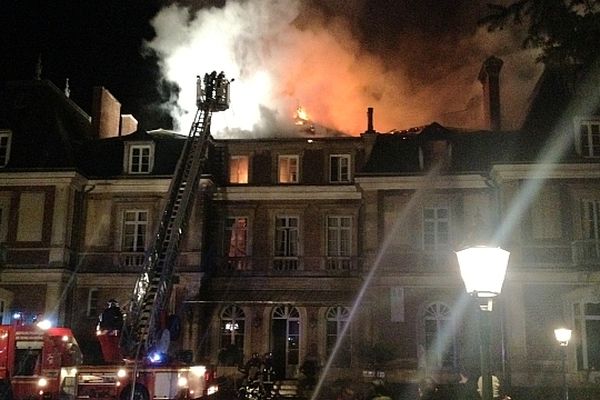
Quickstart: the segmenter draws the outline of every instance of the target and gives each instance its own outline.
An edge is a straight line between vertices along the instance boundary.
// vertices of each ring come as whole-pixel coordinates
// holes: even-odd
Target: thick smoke
[[[432,37],[426,44],[409,32],[393,38],[398,44],[384,52],[361,41],[354,19],[347,15],[332,15],[296,0],[229,0],[221,7],[204,8],[194,11],[187,7],[174,4],[162,10],[152,21],[157,36],[146,45],[159,56],[164,77],[181,88],[172,114],[184,132],[190,124],[195,106],[195,77],[211,71],[225,71],[227,78],[236,78],[231,87],[232,102],[230,111],[213,115],[213,134],[218,137],[247,135],[251,132],[255,136],[275,135],[293,131],[294,112],[299,105],[305,109],[314,123],[354,135],[366,130],[366,107],[375,108],[375,128],[381,132],[427,124],[434,121],[451,126],[477,128],[482,126],[481,85],[476,79],[483,60],[494,53],[506,62],[501,76],[504,124],[505,129],[517,126],[526,106],[526,100],[540,71],[533,62],[534,54],[519,49],[520,35],[507,30],[492,34],[480,29],[469,35],[454,38],[452,43]],[[450,53],[446,64],[415,65],[425,56],[418,56],[419,51]],[[350,2],[348,8],[358,15],[362,2]],[[422,76],[416,77],[414,71],[420,68]]]

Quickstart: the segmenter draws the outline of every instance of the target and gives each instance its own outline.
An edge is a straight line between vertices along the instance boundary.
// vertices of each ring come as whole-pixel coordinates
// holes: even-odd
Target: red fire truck
[[[144,263],[133,290],[122,328],[100,331],[98,336],[106,364],[97,366],[81,365],[81,353],[70,328],[49,328],[45,330],[38,325],[17,323],[0,327],[0,400],[115,400],[146,400],[195,399],[212,395],[218,391],[214,374],[206,366],[186,364],[171,360],[165,347],[164,319],[174,280],[174,268],[179,251],[180,240],[184,233],[206,158],[212,112],[226,110],[229,106],[229,81],[221,74],[214,72],[198,79],[197,112],[171,182],[167,201],[156,235],[145,256]]]

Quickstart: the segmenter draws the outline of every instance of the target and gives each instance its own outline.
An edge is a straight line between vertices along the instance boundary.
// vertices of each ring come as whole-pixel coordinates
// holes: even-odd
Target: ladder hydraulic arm
[[[169,301],[173,284],[174,268],[179,251],[180,240],[185,232],[190,210],[197,193],[197,189],[207,155],[211,118],[213,112],[226,110],[229,106],[229,82],[222,73],[211,72],[202,79],[198,76],[197,89],[197,110],[170,185],[167,202],[161,216],[160,224],[145,257],[142,270],[135,284],[131,301],[127,313],[121,339],[121,349],[125,357],[134,359],[155,349],[161,337],[159,330],[161,317]]]

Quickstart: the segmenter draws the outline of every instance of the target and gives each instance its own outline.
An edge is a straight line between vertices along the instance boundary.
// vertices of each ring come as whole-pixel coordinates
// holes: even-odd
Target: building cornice
[[[214,196],[214,200],[227,201],[247,201],[260,200],[264,201],[273,200],[361,200],[361,194],[354,185],[328,185],[306,186],[302,185],[296,186],[282,186],[247,186],[225,187],[217,189]]]
[[[168,190],[172,179],[170,176],[160,177],[149,177],[146,179],[131,179],[127,178],[115,179],[92,180],[88,181],[89,191],[93,193],[166,193]],[[200,187],[208,186],[212,186],[212,181],[209,179],[201,179],[199,183]]]
[[[4,172],[0,173],[0,186],[47,186],[52,185],[56,186],[63,185],[70,185],[78,187],[83,187],[87,182],[86,178],[77,172],[73,171],[28,171],[26,172]]]
[[[364,190],[407,190],[430,189],[482,189],[490,187],[486,183],[487,178],[479,174],[469,174],[467,175],[445,175],[434,177],[430,177],[425,175],[415,176],[382,176],[372,177],[362,176],[355,179],[358,186]]]
[[[493,180],[498,183],[517,180],[530,179],[596,179],[600,178],[600,163],[555,164],[549,164],[522,164],[500,165],[494,165],[491,170],[490,175]]]

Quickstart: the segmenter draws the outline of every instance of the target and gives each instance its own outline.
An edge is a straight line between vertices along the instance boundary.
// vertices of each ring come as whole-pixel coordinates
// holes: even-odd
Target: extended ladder
[[[161,315],[169,300],[173,284],[174,268],[179,251],[180,241],[184,233],[206,158],[212,112],[226,110],[229,106],[229,81],[225,79],[224,74],[214,72],[204,76],[204,83],[198,78],[197,111],[169,188],[169,196],[161,217],[161,221],[152,244],[146,253],[141,273],[136,282],[128,311],[121,341],[121,349],[128,358],[138,358],[141,353],[147,353],[157,345],[161,334],[158,330]]]

